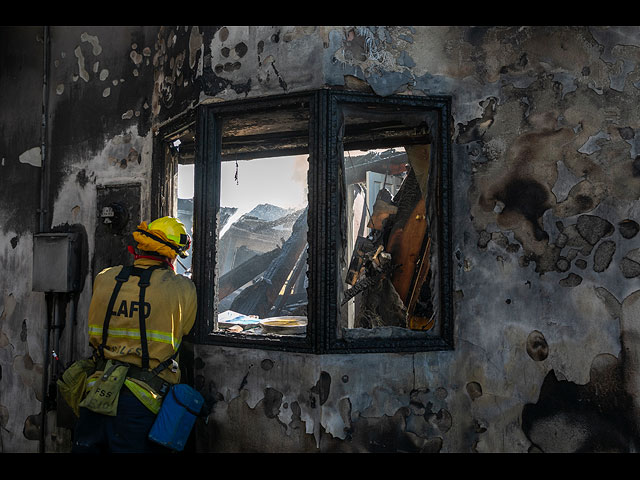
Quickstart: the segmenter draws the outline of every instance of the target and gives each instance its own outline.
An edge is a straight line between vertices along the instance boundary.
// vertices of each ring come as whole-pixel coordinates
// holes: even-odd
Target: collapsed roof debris
[[[307,298],[306,293],[307,244],[307,208],[293,211],[282,209],[269,204],[259,206],[233,223],[220,240],[222,254],[233,260],[228,262],[231,266],[220,278],[218,290],[219,306],[218,310],[223,313],[228,310],[246,315],[254,315],[260,318],[266,318],[282,315],[306,315]]]

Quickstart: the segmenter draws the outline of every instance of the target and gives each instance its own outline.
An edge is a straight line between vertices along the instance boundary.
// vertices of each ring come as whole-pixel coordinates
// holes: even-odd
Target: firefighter
[[[180,371],[176,362],[183,335],[188,334],[194,323],[196,312],[196,290],[191,280],[174,272],[174,263],[177,256],[186,257],[191,240],[182,223],[173,217],[162,217],[148,224],[143,221],[132,234],[137,244],[137,252],[130,246],[129,250],[134,256],[133,265],[108,267],[98,274],[95,280],[88,321],[89,341],[94,350],[95,372],[86,374],[85,393],[76,410],[79,414],[72,451],[77,453],[110,452],[150,452],[163,451],[163,447],[151,441],[147,437],[167,391],[172,385],[180,382]]]

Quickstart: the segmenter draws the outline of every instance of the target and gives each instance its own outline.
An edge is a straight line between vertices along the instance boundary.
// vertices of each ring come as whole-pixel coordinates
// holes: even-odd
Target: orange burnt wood
[[[416,266],[423,255],[421,251],[424,243],[425,235],[427,231],[426,208],[426,201],[422,197],[414,207],[411,214],[404,225],[395,225],[389,237],[387,248],[395,265],[401,265],[392,273],[391,282],[405,305],[409,306],[410,296],[413,291],[412,284],[415,274]]]
[[[411,296],[407,307],[408,317],[408,327],[413,330],[428,330],[432,328],[435,322],[434,318],[421,317],[413,314],[421,289],[427,277],[430,267],[430,254],[431,238],[428,238],[422,259],[420,263],[418,274],[412,290]]]

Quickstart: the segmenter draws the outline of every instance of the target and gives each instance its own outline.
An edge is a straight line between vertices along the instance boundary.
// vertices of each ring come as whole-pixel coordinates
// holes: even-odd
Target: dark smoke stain
[[[29,415],[25,421],[23,428],[23,436],[29,440],[39,440],[40,436],[41,416],[40,414],[35,414],[33,415]]]
[[[623,274],[624,278],[632,278],[636,277],[640,275],[640,264],[632,259],[625,256],[621,261],[619,267]]]
[[[640,156],[637,156],[635,160],[632,163],[632,174],[635,178],[640,176]]]
[[[33,360],[30,356],[29,353],[26,353],[23,358],[23,364],[25,369],[28,370],[33,370],[34,366],[34,364]]]
[[[245,83],[235,84],[230,80],[220,77],[209,67],[203,74],[202,76],[198,78],[199,86],[206,95],[214,96],[227,88],[234,90],[238,94],[244,93],[246,95],[251,91],[251,77]]]
[[[449,411],[445,409],[440,409],[437,413],[430,412],[432,413],[425,414],[425,418],[431,423],[437,427],[440,432],[445,433],[450,430],[453,422],[452,417]]]
[[[236,70],[239,70],[242,66],[240,62],[236,61],[237,62],[227,62],[223,65],[217,65],[215,69],[216,73],[221,73],[222,71],[227,72],[232,72]]]
[[[77,174],[76,177],[76,182],[80,185],[83,189],[88,182],[89,180],[85,169],[81,169]]]
[[[628,141],[633,140],[635,133],[634,129],[630,127],[621,127],[623,128],[618,128],[618,131],[622,139]]]
[[[534,330],[529,335],[527,339],[526,346],[526,350],[528,354],[533,360],[537,361],[541,361],[545,360],[548,356],[549,350],[547,342],[544,336],[540,331]]]
[[[204,376],[200,374],[196,374],[198,375],[195,375],[195,385],[196,390],[200,391],[205,386],[206,382],[206,380]]]
[[[491,233],[490,233],[485,230],[484,230],[480,232],[479,237],[477,243],[478,248],[482,250],[486,249],[489,242],[492,238],[492,237]]]
[[[577,220],[576,226],[577,230],[581,237],[585,239],[589,244],[593,246],[604,237],[610,235],[614,232],[614,228],[612,224],[603,218],[593,215],[580,215]]]
[[[561,451],[572,445],[575,452],[589,453],[596,452],[626,452],[635,451],[638,439],[631,426],[632,398],[622,390],[622,378],[620,366],[616,363],[607,373],[599,378],[592,378],[588,384],[580,385],[564,380],[558,380],[553,369],[548,373],[543,382],[537,403],[524,405],[522,416],[522,429],[535,448],[548,453]]]
[[[640,225],[636,221],[629,219],[625,219],[618,223],[620,233],[623,238],[627,239],[631,239],[637,234],[640,229]]]
[[[616,244],[612,241],[603,241],[597,248],[594,253],[594,259],[593,270],[597,272],[602,272],[606,270],[609,266],[615,252],[616,248]]]
[[[360,452],[381,453],[407,453],[438,452],[442,444],[438,439],[426,439],[406,431],[406,424],[409,411],[401,408],[392,416],[372,417],[355,416],[351,419],[350,428],[350,441],[338,441],[323,437],[323,452],[329,453],[333,452],[356,453]]]
[[[226,41],[229,35],[229,30],[226,28],[228,27],[221,27],[218,32],[220,41],[222,42]]]
[[[346,435],[346,440],[348,441],[352,440],[351,435],[353,431],[352,424],[352,406],[351,402],[349,398],[344,398],[340,400],[338,408],[342,419],[345,424],[344,431]]]
[[[275,65],[275,63],[271,63],[271,66],[277,76],[280,87],[286,92],[287,90],[287,84],[280,74]]]
[[[238,389],[238,391],[240,391],[246,386],[247,382],[248,376],[253,365],[251,365],[250,364],[249,369],[245,375],[244,376]]]
[[[206,365],[204,361],[201,357],[196,357],[194,361],[194,367],[196,370],[203,369]]]
[[[572,273],[571,272],[568,276],[563,279],[559,280],[559,284],[564,287],[574,287],[580,285],[582,281],[582,277],[576,274]]]
[[[594,205],[594,200],[590,197],[586,195],[582,194],[580,194],[575,197],[575,201],[581,212],[582,211],[587,211],[593,209]]]
[[[319,396],[320,405],[323,405],[326,401],[329,395],[330,389],[331,380],[331,376],[326,372],[322,370],[320,377],[315,386],[311,388],[311,392]]]
[[[280,407],[282,403],[283,395],[282,393],[274,389],[270,388],[265,388],[264,393],[263,405],[265,416],[268,418],[276,418],[280,411]]]
[[[235,51],[237,55],[241,58],[247,53],[248,49],[248,48],[245,43],[241,42],[235,46]]]
[[[482,388],[480,384],[480,383],[473,381],[466,384],[466,390],[472,401],[482,396]]]
[[[490,27],[484,26],[471,26],[465,30],[464,35],[464,40],[470,44],[474,46],[481,46]]]
[[[23,319],[20,336],[20,340],[23,342],[26,342],[28,336],[26,319]]]
[[[522,71],[528,64],[528,58],[526,52],[521,55],[517,61],[511,64],[503,66],[499,69],[501,74],[507,74],[511,72],[515,72]]]
[[[504,188],[495,194],[495,198],[500,201],[505,205],[503,213],[515,212],[522,215],[532,226],[535,239],[539,241],[548,239],[549,235],[541,227],[541,218],[545,211],[550,208],[548,204],[549,194],[542,184],[533,179],[515,178],[506,184]]]
[[[566,272],[570,267],[570,262],[567,258],[563,257],[560,257],[556,263],[556,269],[560,272]]]

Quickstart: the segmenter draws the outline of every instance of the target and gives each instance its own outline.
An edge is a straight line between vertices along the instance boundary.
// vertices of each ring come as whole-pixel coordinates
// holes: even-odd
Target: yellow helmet
[[[183,223],[176,218],[167,216],[154,220],[147,226],[146,222],[142,222],[133,233],[134,239],[138,242],[138,246],[141,250],[158,252],[162,255],[172,259],[179,255],[184,258],[188,256],[187,250],[190,248],[191,240]]]

